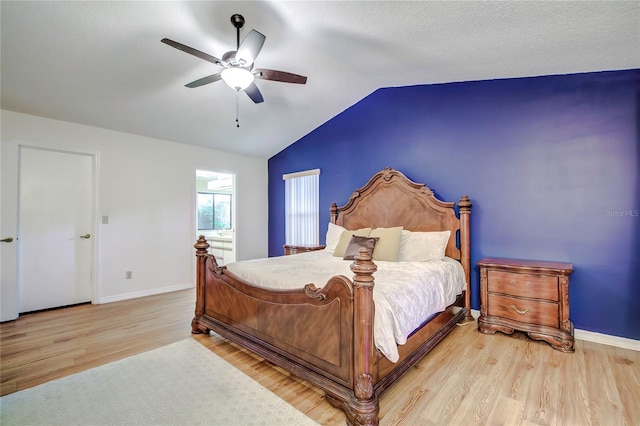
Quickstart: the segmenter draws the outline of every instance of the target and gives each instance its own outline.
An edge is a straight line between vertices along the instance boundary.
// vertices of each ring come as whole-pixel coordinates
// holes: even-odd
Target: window
[[[231,229],[231,194],[221,193],[211,193],[199,192],[197,201],[198,209],[198,230],[227,230]]]
[[[293,245],[318,245],[319,241],[319,169],[314,169],[301,172],[282,175],[285,182],[285,243]]]

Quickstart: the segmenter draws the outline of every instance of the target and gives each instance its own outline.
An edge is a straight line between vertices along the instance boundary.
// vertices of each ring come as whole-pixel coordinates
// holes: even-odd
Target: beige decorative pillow
[[[335,249],[339,242],[341,234],[347,230],[343,227],[329,222],[325,240],[325,251],[332,254],[334,253]]]
[[[353,235],[350,240],[345,250],[345,253],[343,259],[346,260],[354,260],[356,255],[358,255],[360,248],[364,248],[368,249],[370,254],[375,251],[375,248],[379,238],[375,237],[369,237],[359,236]]]
[[[347,246],[352,236],[354,235],[368,237],[371,230],[371,228],[363,228],[354,231],[348,230],[343,231],[341,235],[338,243],[334,251],[333,255],[337,257],[343,257]]]
[[[403,229],[399,252],[398,261],[420,262],[434,260],[440,260],[444,258],[446,248],[450,235],[450,231],[428,232],[411,232]]]
[[[403,227],[380,228],[375,228],[370,232],[369,237],[378,237],[379,239],[375,247],[373,254],[373,260],[385,261],[389,261],[393,262],[397,261],[403,228]]]

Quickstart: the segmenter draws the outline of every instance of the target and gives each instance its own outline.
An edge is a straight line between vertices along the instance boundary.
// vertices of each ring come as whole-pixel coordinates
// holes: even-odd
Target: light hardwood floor
[[[640,425],[640,352],[576,340],[576,352],[572,354],[559,353],[545,343],[532,341],[521,334],[492,336],[479,333],[474,324],[459,327],[382,396],[380,414],[383,425]],[[85,305],[27,315],[0,325],[1,395],[6,394],[190,337],[190,326],[195,298],[193,290],[176,292],[102,305]],[[328,404],[318,389],[215,335],[192,337],[319,423],[325,425],[345,425],[345,414]]]

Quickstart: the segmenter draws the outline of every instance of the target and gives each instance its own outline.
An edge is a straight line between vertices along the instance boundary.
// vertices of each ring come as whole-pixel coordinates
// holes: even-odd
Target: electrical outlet
[[[132,271],[126,271],[125,278],[128,279],[132,279]]]

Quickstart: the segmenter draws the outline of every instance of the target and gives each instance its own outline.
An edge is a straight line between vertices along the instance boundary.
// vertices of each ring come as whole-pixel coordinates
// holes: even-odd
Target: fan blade
[[[166,38],[164,38],[160,41],[184,52],[195,56],[202,59],[218,65],[224,65],[225,63],[219,59],[215,57],[203,52],[180,43]]]
[[[256,69],[252,71],[256,77],[262,79],[282,82],[291,83],[302,84],[306,84],[307,78],[308,77],[286,72],[268,69]]]
[[[242,66],[250,66],[256,59],[262,48],[266,38],[263,34],[255,30],[251,30],[241,43],[236,54],[236,60]]]
[[[208,84],[217,81],[221,79],[221,75],[222,74],[218,73],[216,74],[210,75],[194,81],[185,85],[186,87],[193,88]]]
[[[244,90],[251,100],[255,103],[260,103],[264,101],[263,97],[261,93],[255,83],[252,83]]]

